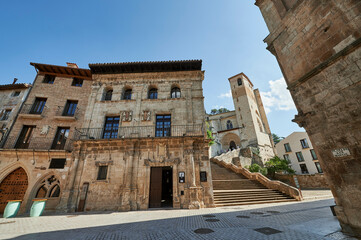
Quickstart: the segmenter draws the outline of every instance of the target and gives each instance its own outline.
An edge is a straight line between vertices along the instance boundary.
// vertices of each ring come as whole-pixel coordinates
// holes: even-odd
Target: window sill
[[[136,100],[134,99],[121,99],[117,100],[101,100],[96,102],[104,103],[108,103],[121,102],[136,102]]]
[[[93,183],[109,183],[109,180],[94,180]]]
[[[56,120],[69,121],[75,121],[78,120],[74,117],[76,116],[56,116],[54,117]]]
[[[41,119],[44,117],[40,114],[19,114],[18,116],[21,118],[36,119]]]

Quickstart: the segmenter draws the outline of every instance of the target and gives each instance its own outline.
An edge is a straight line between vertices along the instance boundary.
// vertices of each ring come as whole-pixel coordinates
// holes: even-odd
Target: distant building
[[[235,109],[234,111],[213,115],[208,115],[209,124],[215,138],[215,143],[210,148],[210,157],[216,156],[224,152],[238,148],[254,147],[256,151],[258,151],[263,163],[275,155],[271,133],[259,91],[258,89],[253,90],[253,84],[244,73],[241,73],[229,78],[230,86]]]
[[[276,144],[276,148],[278,156],[289,161],[291,165],[292,169],[296,171],[296,174],[308,174],[323,173],[322,169],[318,160],[318,157],[306,132],[294,132]]]
[[[16,83],[17,79],[14,79],[14,83],[5,85],[0,85],[0,147],[2,146],[16,118],[19,111],[29,92],[31,88],[31,84]]]

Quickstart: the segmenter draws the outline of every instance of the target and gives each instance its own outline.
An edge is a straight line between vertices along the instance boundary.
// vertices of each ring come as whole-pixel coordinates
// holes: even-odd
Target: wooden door
[[[1,182],[0,187],[0,213],[3,213],[6,206],[8,200],[23,200],[23,198],[27,189],[28,184],[28,180],[27,175],[24,169],[22,168],[18,168],[12,172]]]
[[[162,189],[162,168],[160,167],[153,167],[151,168],[150,183],[150,187],[149,202],[149,206],[150,208],[154,208],[161,207]]]
[[[83,212],[84,211],[87,195],[89,184],[90,183],[84,183],[82,189],[80,197],[80,201],[79,202],[77,211],[79,212]]]

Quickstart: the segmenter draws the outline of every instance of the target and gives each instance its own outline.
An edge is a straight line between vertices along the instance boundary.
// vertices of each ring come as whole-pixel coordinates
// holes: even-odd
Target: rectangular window
[[[104,128],[103,137],[104,139],[117,138],[118,134],[119,123],[120,117],[118,116],[114,117],[106,117]]]
[[[300,140],[302,148],[309,148],[309,146],[307,140],[308,139],[303,139],[301,140]]]
[[[30,111],[30,114],[41,114],[43,112],[47,99],[45,98],[36,98],[34,103]]]
[[[66,104],[64,109],[63,116],[74,116],[75,114],[75,112],[77,107],[78,101],[74,101],[68,100]]]
[[[83,79],[75,78],[74,77],[72,84],[72,86],[76,86],[81,87],[83,84]]]
[[[300,164],[300,166],[302,174],[308,174],[309,173],[307,168],[306,164]]]
[[[16,143],[15,148],[23,149],[27,149],[29,147],[30,141],[33,132],[33,128],[34,130],[35,126],[28,126],[24,125],[22,130]]]
[[[67,138],[68,139],[70,128],[58,127],[57,132],[56,134],[52,145],[52,149],[63,150],[65,146],[66,142]]]
[[[15,91],[12,96],[15,97],[19,96],[20,95],[20,91]]]
[[[156,132],[155,136],[158,137],[164,137],[171,136],[171,115],[157,115],[156,118],[156,127],[155,132]]]
[[[56,76],[49,75],[45,75],[43,81],[43,83],[52,84],[54,83],[55,77]]]
[[[291,149],[289,143],[285,143],[287,144],[284,144],[285,150],[287,152],[291,152]]]
[[[9,117],[12,110],[10,109],[6,109],[3,113],[3,115],[2,115],[0,120],[3,121],[8,120]]]
[[[283,156],[285,160],[288,160],[286,161],[290,162],[289,155],[290,154],[284,154]]]
[[[317,160],[318,159],[316,154],[314,150],[315,149],[310,149],[310,152],[313,160]]]
[[[99,166],[97,180],[106,180],[107,174],[108,166]]]
[[[299,162],[304,162],[304,160],[303,156],[301,152],[296,152],[296,155]]]
[[[318,173],[323,173],[323,171],[321,167],[319,162],[315,162],[315,165],[317,169]]]
[[[51,159],[50,166],[49,164],[49,169],[64,169],[65,163],[66,163],[66,159]]]

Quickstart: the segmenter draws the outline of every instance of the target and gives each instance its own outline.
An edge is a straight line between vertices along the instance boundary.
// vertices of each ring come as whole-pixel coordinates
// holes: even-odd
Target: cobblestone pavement
[[[38,240],[47,239],[158,239],[242,239],[290,239],[294,240],[299,239],[305,240],[318,239],[354,239],[341,234],[337,219],[332,216],[329,206],[334,204],[333,199],[298,202],[291,202],[279,204],[268,204],[217,208],[196,210],[187,210],[159,209],[144,211],[118,212],[109,212],[44,216],[36,218],[24,217],[9,219],[0,219],[0,239],[34,239]]]

